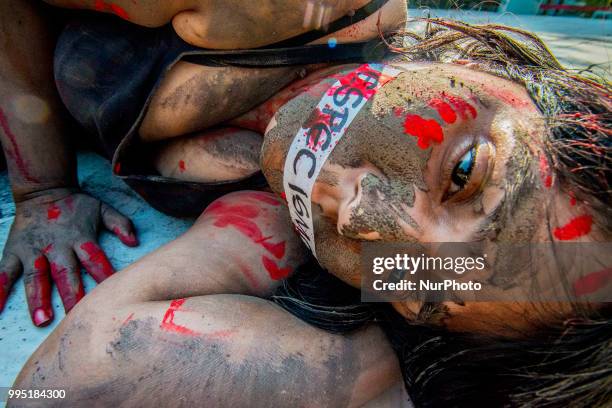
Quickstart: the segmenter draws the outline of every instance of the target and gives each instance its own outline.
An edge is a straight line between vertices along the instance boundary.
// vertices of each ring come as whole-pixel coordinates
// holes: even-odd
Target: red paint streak
[[[428,149],[432,143],[440,144],[444,138],[443,131],[440,125],[434,120],[427,120],[417,115],[410,114],[405,117],[404,128],[405,133],[415,137],[417,137],[417,145],[422,149]]]
[[[282,268],[277,265],[275,261],[263,255],[262,260],[263,265],[267,271],[271,279],[276,280],[281,280],[285,278],[292,272],[292,268],[288,267]]]
[[[3,310],[8,296],[8,286],[9,282],[8,275],[6,272],[2,272],[1,274],[0,272],[0,314]]]
[[[506,90],[489,86],[483,86],[484,90],[490,95],[499,99],[506,104],[515,108],[527,108],[533,106],[529,100],[522,98],[518,95],[513,92]]]
[[[115,234],[124,244],[130,247],[135,247],[139,245],[139,242],[135,235],[131,232],[129,232],[126,234],[121,231],[120,227],[116,226],[112,228],[112,230]]]
[[[256,199],[254,200],[260,201],[273,206],[280,206],[281,202],[272,194],[268,193],[255,191],[256,192],[249,192],[244,194],[246,197]]]
[[[178,324],[174,323],[175,313],[180,310],[181,306],[185,303],[186,299],[178,299],[172,301],[163,318],[160,327],[163,331],[171,332],[183,335],[196,336],[201,334],[186,327]]]
[[[70,311],[85,295],[84,289],[81,281],[79,280],[76,288],[73,288],[68,275],[68,269],[55,263],[50,264],[51,275],[56,285],[66,311]]]
[[[205,213],[217,216],[219,218],[215,221],[214,225],[221,228],[231,226],[235,228],[241,233],[249,238],[255,243],[265,248],[266,250],[279,259],[283,257],[285,253],[285,241],[275,244],[268,242],[272,237],[270,236],[265,237],[257,224],[251,220],[259,215],[260,211],[256,206],[246,204],[240,205],[231,205],[227,204],[221,200],[217,200],[206,209]]]
[[[451,124],[456,122],[457,116],[455,112],[448,103],[438,98],[434,98],[429,102],[429,106],[436,110],[444,122]]]
[[[348,74],[339,78],[340,85],[331,87],[327,92],[327,95],[332,96],[340,87],[346,87],[344,92],[339,93],[341,94],[345,94],[350,91],[350,88],[358,89],[366,100],[371,99],[376,93],[380,87],[393,79],[393,77],[384,76],[379,71],[371,70],[368,64],[364,64]],[[375,78],[378,78],[378,84],[373,87],[373,82]]]
[[[110,4],[110,8],[113,13],[121,18],[125,20],[129,20],[130,18],[128,14],[125,9],[124,10],[121,6],[114,4]]]
[[[92,241],[84,243],[79,247],[88,254],[88,260],[81,260],[82,264],[98,284],[113,274],[113,268],[102,249]]]
[[[583,215],[573,219],[568,223],[562,227],[558,227],[554,229],[553,234],[557,239],[562,241],[571,240],[584,236],[590,233],[592,225],[592,217],[589,215]]]
[[[48,254],[52,249],[53,251],[53,244],[51,244],[47,245],[44,249],[43,247],[42,253],[45,255]]]
[[[61,214],[61,209],[54,203],[48,207],[47,213],[47,217],[49,221],[55,220],[59,218]]]
[[[331,116],[328,114],[324,114],[319,108],[315,108],[311,114],[302,126],[303,129],[308,129],[312,128],[315,124],[320,123],[326,124],[330,122]]]
[[[476,109],[462,98],[450,95],[445,95],[446,100],[448,100],[453,106],[455,111],[460,115],[463,120],[468,120],[468,114],[469,112],[474,120],[477,116],[477,112]]]
[[[180,160],[178,164],[179,171],[182,173],[183,172],[187,169],[186,168],[184,160]]]
[[[95,0],[94,5],[94,9],[99,12],[110,11],[114,14],[125,20],[129,20],[129,16],[127,12],[121,6],[111,3],[107,3],[102,0]]]
[[[587,275],[576,280],[573,285],[574,291],[576,296],[582,296],[590,294],[595,292],[599,290],[609,284],[612,279],[612,268],[606,268],[606,269],[596,272],[591,273]]]
[[[125,326],[128,322],[132,320],[134,316],[134,313],[133,312],[123,321],[122,326]]]
[[[45,326],[51,322],[53,314],[50,302],[51,294],[51,289],[49,277],[49,264],[44,256],[39,256],[34,263],[34,269],[38,272],[34,274],[30,282],[31,288],[31,294],[29,298],[29,302],[32,312],[32,319],[34,324],[39,327]]]
[[[542,180],[543,183],[546,188],[550,188],[552,185],[552,176],[549,165],[548,160],[544,154],[540,154],[540,161],[539,165],[540,169],[540,173]]]
[[[240,265],[240,267],[241,271],[249,283],[252,289],[258,290],[260,287],[260,285],[257,279],[249,267],[245,265]]]
[[[7,152],[7,156],[12,157],[20,173],[26,181],[34,183],[38,183],[39,181],[36,177],[32,176],[29,171],[26,162],[21,155],[19,147],[17,143],[16,137],[12,131],[9,126],[8,121],[2,109],[0,109],[0,126],[11,143],[11,151]]]

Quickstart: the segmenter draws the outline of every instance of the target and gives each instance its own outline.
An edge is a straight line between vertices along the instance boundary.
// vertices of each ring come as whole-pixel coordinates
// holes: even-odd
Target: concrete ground
[[[488,12],[478,12],[466,10],[410,9],[409,14],[411,18],[428,17],[452,18],[474,24],[480,24],[491,23],[508,25],[534,32],[543,39],[557,58],[568,68],[580,70],[592,66],[593,71],[612,81],[612,20],[594,19],[588,19],[576,17],[566,17],[504,14]]]
[[[107,233],[102,234],[100,241],[116,268],[120,269],[182,233],[190,224],[190,220],[181,220],[168,217],[152,209],[125,185],[112,176],[108,163],[94,154],[86,153],[79,156],[80,179],[84,189],[94,195],[112,204],[132,218],[139,233],[141,247],[131,249],[122,246],[117,239]],[[545,40],[563,63],[574,68],[581,69],[597,63],[610,79],[612,48],[611,41],[612,31],[612,21],[603,21],[564,17],[521,16],[459,11],[430,10],[431,16],[456,18],[473,23],[496,22],[515,26],[536,32]],[[36,328],[31,324],[24,295],[23,283],[20,279],[11,295],[4,312],[0,316],[0,402],[2,402],[2,387],[10,386],[18,372],[29,356],[61,320],[63,312],[59,298],[54,291],[53,304],[56,318],[52,325],[42,329]],[[6,172],[0,174],[0,250],[6,239],[14,213]],[[425,10],[410,10],[410,16],[415,17],[427,15]],[[95,284],[86,275],[85,280],[86,289],[90,290]]]

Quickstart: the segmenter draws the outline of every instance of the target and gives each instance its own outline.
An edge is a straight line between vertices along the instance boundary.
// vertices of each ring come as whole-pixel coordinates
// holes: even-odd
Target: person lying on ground
[[[365,335],[376,323],[386,332],[389,343],[369,344],[362,357],[388,355],[390,343],[397,356],[408,393],[417,406],[536,405],[607,406],[610,402],[611,326],[609,301],[611,273],[608,264],[589,272],[543,268],[542,259],[530,258],[521,263],[494,244],[544,245],[555,260],[568,243],[596,244],[610,242],[610,83],[566,72],[536,37],[507,27],[475,26],[444,20],[429,21],[443,28],[423,38],[401,36],[410,43],[395,47],[401,57],[380,64],[346,65],[315,71],[296,87],[288,87],[265,104],[279,108],[265,117],[266,127],[260,165],[274,193],[286,199],[294,228],[325,271],[312,267],[289,278],[271,300],[312,326],[344,335],[341,342]],[[194,261],[180,271],[204,268],[203,277],[181,277],[166,266],[120,275],[106,282],[107,288],[129,277],[156,288],[156,297],[137,310],[109,305],[108,297],[95,293],[42,345],[21,373],[16,384],[20,388],[73,387],[74,395],[85,400],[123,398],[141,388],[147,391],[135,398],[182,396],[189,402],[217,400],[219,405],[239,399],[231,385],[240,383],[252,402],[262,398],[298,397],[315,405],[340,406],[357,402],[345,394],[345,386],[358,393],[354,380],[364,374],[364,365],[338,368],[338,394],[325,391],[312,400],[307,382],[326,377],[331,363],[320,373],[301,369],[292,378],[285,350],[259,353],[299,391],[268,376],[269,370],[245,363],[242,345],[255,348],[291,340],[318,344],[320,332],[267,331],[265,340],[244,335],[219,339],[224,330],[248,328],[235,321],[235,313],[216,319],[222,309],[215,300],[205,309],[176,298],[211,294],[198,286],[210,274],[221,283],[204,259],[238,238],[216,236],[227,229],[262,248],[248,265],[262,276],[285,278],[303,259],[288,265],[275,256],[277,238],[251,224],[260,212],[240,206],[244,199],[225,204],[222,198],[201,216],[207,239],[188,234],[179,240]],[[366,243],[480,242],[488,247],[493,259],[485,281],[499,300],[479,301],[458,297],[443,301],[402,300],[380,305],[363,304],[350,288],[361,285],[360,251]],[[162,337],[167,320],[177,318],[184,303],[186,313],[178,331],[196,338]],[[68,361],[90,372],[102,366],[113,375],[94,378],[69,378]],[[355,361],[328,344],[307,357],[339,358],[346,364]],[[91,330],[80,319],[102,324],[100,342],[82,340]],[[553,300],[537,289],[539,282],[560,290],[562,296]],[[84,352],[70,346],[71,334],[92,348]],[[238,269],[245,276],[228,275],[229,282],[246,282],[251,272]],[[185,285],[194,292],[163,289],[167,279],[174,285]],[[277,308],[263,300],[251,300],[267,305],[264,320]],[[142,311],[144,321],[133,323],[129,313]],[[239,262],[240,256],[222,253],[225,262]],[[136,304],[141,305],[139,290],[129,290]],[[262,381],[244,380],[244,375],[260,374]],[[245,283],[240,293],[266,295],[254,292]],[[160,270],[170,277],[149,279]],[[220,289],[227,293],[237,289],[228,284]],[[215,387],[217,380],[229,385],[228,389]],[[211,359],[206,352],[223,349]],[[270,327],[247,316],[244,320]],[[246,117],[262,114],[258,107]],[[377,374],[393,372],[378,367]],[[287,223],[278,230],[288,234]]]
[[[179,216],[197,215],[213,198],[246,187],[263,188],[266,184],[257,167],[258,135],[245,130],[231,132],[227,137],[198,137],[197,132],[249,110],[304,73],[304,59],[284,62],[292,67],[265,68],[211,67],[181,60],[208,49],[225,50],[275,45],[284,49],[313,42],[326,44],[331,37],[340,50],[346,41],[358,42],[376,37],[379,31],[394,28],[405,18],[406,6],[403,0],[360,0],[321,2],[288,1],[284,2],[171,1],[163,2],[47,1],[54,6],[98,11],[92,15],[80,11],[72,14],[31,1],[11,0],[0,4],[0,23],[6,38],[0,47],[0,137],[8,162],[9,175],[16,206],[15,218],[0,264],[0,313],[16,279],[23,271],[29,310],[34,324],[41,327],[52,322],[51,281],[55,282],[67,312],[85,295],[78,270],[83,266],[98,283],[113,274],[113,267],[96,241],[100,225],[115,233],[125,245],[134,246],[139,243],[130,220],[79,188],[70,133],[79,141],[97,145],[106,156],[115,158],[114,168],[117,174],[133,174],[125,179],[158,208]],[[204,183],[179,183],[177,178],[146,177],[132,171],[134,167],[153,168],[157,165],[147,152],[157,145],[152,142],[193,132],[192,143],[205,155],[199,163],[183,158],[171,164],[187,175],[204,171]],[[53,80],[53,58],[58,88],[67,108],[86,129],[71,129]],[[131,160],[117,160],[119,146],[133,145]],[[169,151],[158,160],[165,163],[178,153]],[[173,93],[175,102],[166,101],[168,92]],[[55,44],[58,32],[64,30],[59,43]],[[185,87],[198,95],[184,94]],[[138,132],[128,133],[133,124]],[[234,89],[233,99],[225,96]],[[167,128],[172,122],[181,126]]]

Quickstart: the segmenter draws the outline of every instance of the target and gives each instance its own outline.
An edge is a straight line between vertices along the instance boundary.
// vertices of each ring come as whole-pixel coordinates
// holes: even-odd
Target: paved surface
[[[556,56],[566,67],[580,70],[592,66],[594,71],[612,81],[612,20],[589,19],[574,17],[531,16],[459,10],[415,9],[409,9],[409,17],[426,17],[429,13],[430,17],[453,18],[475,24],[494,23],[512,26],[534,32],[542,38]]]

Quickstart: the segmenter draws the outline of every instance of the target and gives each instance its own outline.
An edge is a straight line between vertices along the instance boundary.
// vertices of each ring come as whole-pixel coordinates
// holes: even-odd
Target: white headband
[[[365,64],[339,79],[325,94],[314,110],[320,112],[319,118],[307,128],[302,127],[295,136],[290,147],[285,161],[283,183],[291,218],[297,232],[316,258],[311,201],[312,189],[323,165],[358,113],[380,88],[399,75],[400,71],[382,64]]]

